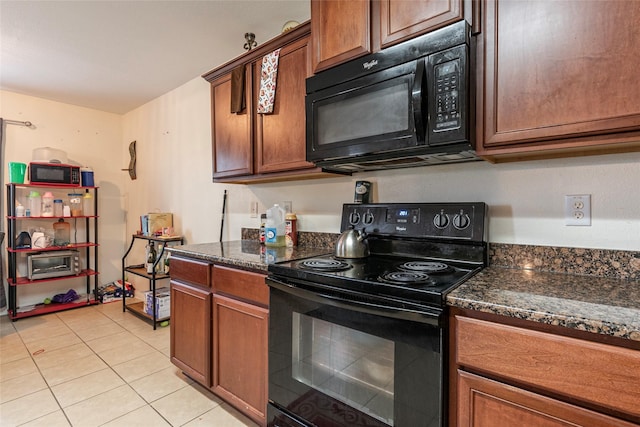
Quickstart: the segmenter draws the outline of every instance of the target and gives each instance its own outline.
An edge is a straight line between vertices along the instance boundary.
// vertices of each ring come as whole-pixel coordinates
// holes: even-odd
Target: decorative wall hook
[[[129,147],[129,151],[131,159],[130,158],[129,168],[125,169],[120,169],[123,171],[128,171],[131,179],[134,180],[136,179],[136,141],[134,141],[130,143]]]
[[[257,46],[257,42],[255,40],[255,34],[253,33],[245,33],[244,38],[245,36],[246,42],[244,45],[244,49],[246,50],[250,50],[255,47]]]

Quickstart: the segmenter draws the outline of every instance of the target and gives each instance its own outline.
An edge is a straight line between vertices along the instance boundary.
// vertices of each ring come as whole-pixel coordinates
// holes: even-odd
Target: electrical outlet
[[[587,194],[585,195],[565,195],[565,224],[569,226],[591,226],[591,195]]]
[[[250,217],[253,218],[257,218],[258,216],[258,202],[256,201],[252,201],[250,206]]]

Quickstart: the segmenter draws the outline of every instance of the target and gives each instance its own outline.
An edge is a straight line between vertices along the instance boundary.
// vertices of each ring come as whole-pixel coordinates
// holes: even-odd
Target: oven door
[[[347,295],[335,289],[314,289],[314,284],[296,283],[295,285],[271,276],[266,280],[270,287],[269,351],[269,395],[268,426],[316,425],[324,426],[444,426],[444,356],[444,330],[440,324],[443,318],[442,311],[437,309],[420,311],[389,307],[364,296]]]

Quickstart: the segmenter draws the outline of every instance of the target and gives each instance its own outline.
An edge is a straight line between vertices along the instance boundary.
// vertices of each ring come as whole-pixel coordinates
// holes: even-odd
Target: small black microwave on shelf
[[[469,26],[464,20],[400,44],[321,72],[306,80],[306,159],[327,170],[343,173],[480,160],[474,152],[472,102],[473,65],[470,60],[471,32]]]
[[[31,162],[29,165],[29,180],[31,184],[57,185],[62,186],[79,187],[81,180],[80,167],[72,165],[56,163],[43,163]]]

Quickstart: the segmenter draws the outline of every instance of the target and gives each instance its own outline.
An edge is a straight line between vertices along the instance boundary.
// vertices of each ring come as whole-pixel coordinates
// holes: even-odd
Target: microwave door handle
[[[425,72],[425,58],[422,58],[416,61],[416,68],[411,95],[411,100],[413,109],[414,121],[416,132],[420,139],[420,141],[424,141],[426,138],[425,125],[426,117],[424,116],[425,110],[425,106],[427,94],[425,93],[427,89],[425,83],[426,79]]]

